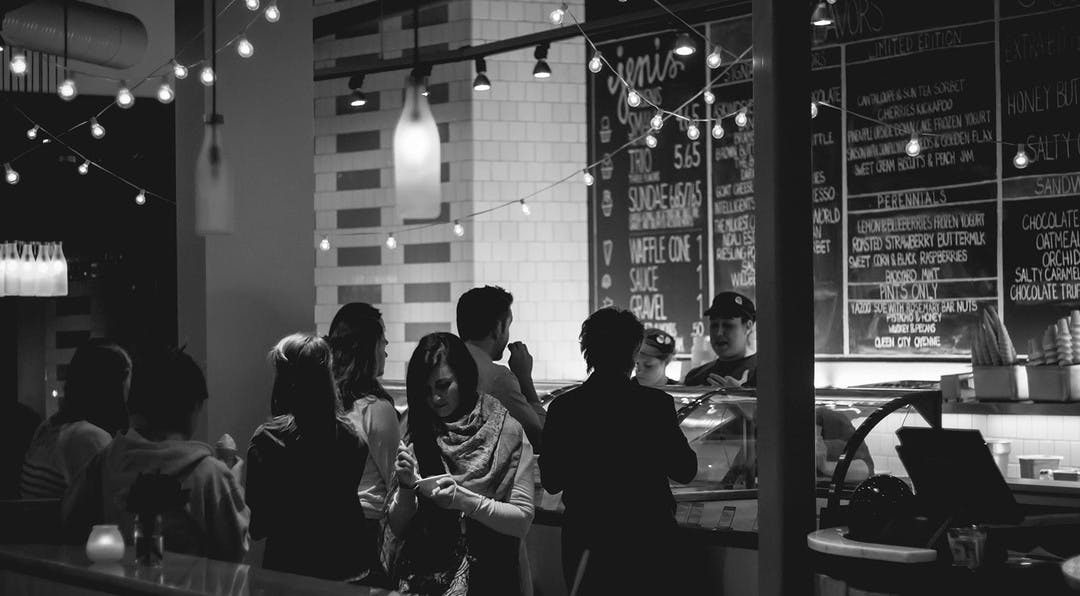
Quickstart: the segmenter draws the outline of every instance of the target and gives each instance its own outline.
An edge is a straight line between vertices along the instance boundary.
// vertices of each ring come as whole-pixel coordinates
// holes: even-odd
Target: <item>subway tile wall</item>
[[[383,311],[391,344],[385,378],[401,379],[417,338],[434,330],[455,330],[454,306],[459,295],[475,285],[497,284],[515,294],[512,340],[526,341],[534,358],[534,379],[571,379],[584,377],[584,364],[575,347],[581,321],[588,315],[587,195],[578,178],[586,159],[584,43],[575,39],[551,45],[548,61],[555,75],[544,82],[532,78],[533,48],[487,57],[487,73],[493,84],[490,92],[472,90],[473,62],[435,66],[429,82],[431,108],[440,128],[444,209],[437,226],[418,232],[395,234],[400,246],[392,251],[383,245],[389,230],[402,224],[393,207],[392,132],[400,112],[405,71],[367,75],[363,88],[370,102],[362,108],[349,108],[347,79],[315,82],[316,243],[325,234],[333,240],[330,252],[316,251],[316,327],[324,334],[336,310],[345,302],[367,298]],[[504,39],[548,29],[546,3],[473,0],[453,0],[423,7],[420,16],[420,54]],[[385,16],[379,26],[352,27],[348,34],[316,39],[315,68],[412,55],[412,14]],[[517,204],[464,222],[465,237],[455,237],[450,226],[455,219],[526,196],[532,215],[525,215]],[[361,3],[316,1],[316,13],[329,14]],[[568,5],[582,15],[582,1]],[[548,188],[551,183],[568,177],[571,181]]]

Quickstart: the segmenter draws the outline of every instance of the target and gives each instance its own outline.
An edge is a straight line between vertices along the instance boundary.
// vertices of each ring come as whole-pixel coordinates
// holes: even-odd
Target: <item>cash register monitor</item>
[[[918,427],[901,427],[896,433],[901,443],[896,449],[912,481],[920,509],[926,514],[941,520],[949,520],[949,525],[984,523],[1016,524],[1024,519],[1020,509],[978,430],[958,429],[938,429]]]

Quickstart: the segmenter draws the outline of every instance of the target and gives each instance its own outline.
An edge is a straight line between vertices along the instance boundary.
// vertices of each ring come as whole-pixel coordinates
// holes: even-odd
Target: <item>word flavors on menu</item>
[[[0,243],[0,297],[7,296],[39,297],[64,296],[68,295],[68,264],[64,255],[61,242],[29,242],[15,241]]]

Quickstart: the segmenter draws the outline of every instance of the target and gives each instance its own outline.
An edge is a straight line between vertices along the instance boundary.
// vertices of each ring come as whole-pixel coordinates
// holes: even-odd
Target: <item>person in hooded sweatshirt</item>
[[[140,473],[163,474],[174,477],[188,493],[185,505],[179,509],[163,513],[164,550],[229,561],[240,561],[249,548],[248,526],[250,515],[238,477],[215,454],[210,445],[191,439],[197,420],[208,395],[205,377],[191,357],[181,351],[169,350],[136,362],[132,392],[128,405],[131,429],[119,435],[103,450],[93,457],[71,485],[61,504],[62,521],[69,536],[76,540],[84,540],[93,524],[118,524],[127,541],[132,539],[134,516],[126,510],[128,492]]]
[[[247,497],[251,507],[252,537],[267,539],[263,563],[264,568],[333,580],[357,579],[372,567],[374,530],[365,526],[364,508],[358,492],[368,456],[367,445],[343,413],[331,370],[331,347],[325,340],[312,334],[296,333],[279,340],[268,356],[276,371],[271,400],[280,413],[256,429],[248,451]]]

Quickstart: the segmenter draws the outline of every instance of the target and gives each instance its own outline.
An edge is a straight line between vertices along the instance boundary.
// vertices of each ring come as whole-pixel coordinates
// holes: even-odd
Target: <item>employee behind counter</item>
[[[683,382],[687,386],[709,386],[729,388],[756,387],[757,356],[750,343],[750,337],[756,326],[756,309],[752,300],[744,295],[731,291],[719,293],[715,296],[709,309],[702,314],[709,319],[710,345],[718,358],[690,371]],[[815,414],[817,429],[817,467],[820,474],[830,477],[847,440],[856,432],[852,422],[842,413],[826,408],[817,408]],[[857,482],[873,474],[874,466],[868,449],[864,443],[857,450],[846,478],[850,482]]]

